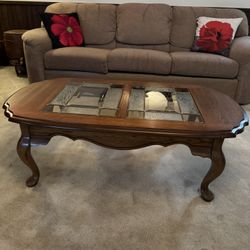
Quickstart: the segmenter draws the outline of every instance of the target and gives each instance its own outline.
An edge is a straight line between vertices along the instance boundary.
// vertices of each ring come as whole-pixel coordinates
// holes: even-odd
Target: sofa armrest
[[[231,46],[230,53],[230,58],[234,59],[235,60],[240,64],[246,64],[250,62],[250,36],[243,36],[245,37],[235,38]]]
[[[24,52],[27,70],[29,80],[31,83],[34,82],[41,81],[45,79],[44,70],[44,55],[48,50],[52,49],[52,44],[47,32],[44,28],[36,28],[38,29],[33,29],[26,32],[22,35],[22,37],[24,48]]]
[[[245,37],[236,38],[233,42],[230,51],[230,58],[233,59],[239,63],[239,70],[238,77],[239,83],[236,98],[237,101],[242,104],[250,103],[250,36],[243,36]]]

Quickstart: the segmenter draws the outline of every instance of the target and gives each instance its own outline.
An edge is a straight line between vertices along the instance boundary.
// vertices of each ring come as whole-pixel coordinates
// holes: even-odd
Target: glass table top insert
[[[189,89],[171,88],[141,87],[133,87],[130,95],[128,109],[128,118],[144,119],[161,120],[185,121],[202,122],[202,117],[200,113],[197,108],[192,96],[188,90]]]
[[[188,89],[155,87],[132,87],[127,105],[127,110],[126,119],[170,120],[175,121],[179,121],[202,122],[203,120],[201,115],[197,108],[192,96]],[[70,83],[46,106],[45,111],[50,112],[88,115],[97,116],[101,116],[116,117],[119,109],[120,101],[123,94],[123,86],[115,84],[102,84],[88,83],[78,84]]]
[[[50,111],[58,113],[83,114],[82,115],[108,116],[115,117],[117,112],[120,101],[122,95],[123,87],[120,85],[102,84],[86,83],[80,84],[82,85],[72,83],[65,86],[63,90],[46,106],[46,111]]]

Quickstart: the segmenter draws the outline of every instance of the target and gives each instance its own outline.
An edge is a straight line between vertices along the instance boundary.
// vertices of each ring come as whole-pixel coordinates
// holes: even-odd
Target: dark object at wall
[[[23,45],[21,37],[22,35],[26,30],[10,30],[4,32],[4,45],[7,56],[9,60],[10,65],[15,66],[16,74],[19,76],[27,75],[26,74],[25,60],[24,58]]]
[[[7,66],[9,64],[7,56],[5,50],[4,45],[4,41],[2,40],[0,40],[0,66]]]
[[[41,23],[40,14],[44,12],[45,8],[53,2],[33,2],[11,1],[0,1],[0,65],[4,65],[8,64],[4,50],[4,46],[3,41],[5,31],[17,29],[26,29],[26,30],[40,27]],[[5,60],[2,59],[5,58]]]

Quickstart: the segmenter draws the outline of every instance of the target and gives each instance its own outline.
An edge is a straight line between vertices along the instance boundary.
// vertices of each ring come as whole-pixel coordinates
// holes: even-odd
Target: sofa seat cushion
[[[64,48],[61,48],[48,51],[45,55],[45,69],[72,70],[76,70],[89,72],[104,73],[108,73],[107,60],[107,56],[110,50],[103,49],[84,47],[68,47]]]
[[[237,77],[239,66],[237,62],[229,58],[219,55],[205,53],[197,52],[172,52],[170,54],[172,58],[172,64],[171,73],[176,75],[189,76],[213,77],[222,78],[227,78],[229,79]]]
[[[161,74],[166,75],[170,73],[171,63],[171,58],[169,55],[169,53],[160,51],[144,49],[122,48],[118,48],[111,51],[108,56],[108,67],[109,71],[113,71],[132,72],[142,73]]]

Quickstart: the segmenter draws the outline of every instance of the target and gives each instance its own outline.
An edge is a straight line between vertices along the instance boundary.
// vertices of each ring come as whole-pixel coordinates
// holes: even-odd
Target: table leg
[[[200,189],[201,197],[206,201],[212,201],[214,198],[214,194],[210,191],[208,187],[210,183],[218,177],[223,171],[225,167],[225,158],[222,150],[222,146],[224,139],[215,139],[212,148],[210,157],[212,162],[211,161],[211,166],[209,170],[203,180],[201,184]]]
[[[31,154],[31,139],[28,126],[24,125],[20,125],[21,131],[22,133],[17,145],[17,152],[21,160],[30,168],[32,172],[32,176],[31,176],[26,180],[26,184],[28,187],[32,187],[36,185],[38,183],[40,174],[39,171],[39,170]]]

